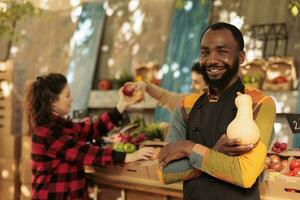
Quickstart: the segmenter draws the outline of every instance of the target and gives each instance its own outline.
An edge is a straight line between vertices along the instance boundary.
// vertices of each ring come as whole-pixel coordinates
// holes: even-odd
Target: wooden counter
[[[147,200],[183,200],[182,187],[182,183],[179,183],[167,185],[162,184],[156,180],[152,180],[143,178],[126,177],[109,173],[101,172],[97,171],[97,167],[93,168],[87,168],[86,173],[89,183],[98,187],[98,191],[97,200]],[[261,196],[261,200],[284,200],[284,198],[280,198],[272,197],[267,191],[267,184],[261,184],[260,191]]]
[[[164,185],[156,181],[138,178],[125,177],[111,174],[92,171],[88,169],[86,175],[90,183],[97,185],[99,189],[98,192],[98,199],[103,200],[112,200],[123,197],[124,200],[170,200],[179,200],[183,199],[182,190],[182,183],[171,184],[169,185]]]

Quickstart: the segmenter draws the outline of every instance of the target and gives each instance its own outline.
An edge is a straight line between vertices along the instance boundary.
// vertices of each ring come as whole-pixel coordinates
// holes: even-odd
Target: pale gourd
[[[253,119],[252,100],[250,95],[244,94],[238,92],[235,100],[235,104],[237,108],[237,113],[235,119],[228,125],[227,130],[227,137],[230,139],[239,139],[241,140],[241,144],[254,144],[259,140],[260,134],[258,126],[256,124]]]

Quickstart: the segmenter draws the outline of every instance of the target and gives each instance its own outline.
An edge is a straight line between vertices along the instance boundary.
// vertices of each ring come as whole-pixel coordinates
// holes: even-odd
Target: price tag
[[[293,133],[295,134],[300,133],[300,114],[287,114],[287,120]]]

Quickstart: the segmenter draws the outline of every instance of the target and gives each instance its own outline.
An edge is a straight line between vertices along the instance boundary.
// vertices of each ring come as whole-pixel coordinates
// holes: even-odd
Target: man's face
[[[244,60],[245,53],[239,50],[239,47],[232,34],[229,30],[224,29],[220,30],[210,30],[205,33],[201,41],[201,45],[200,50],[201,52],[199,62],[205,80],[211,87],[221,89],[225,88],[236,80],[238,76],[238,70],[239,66]]]

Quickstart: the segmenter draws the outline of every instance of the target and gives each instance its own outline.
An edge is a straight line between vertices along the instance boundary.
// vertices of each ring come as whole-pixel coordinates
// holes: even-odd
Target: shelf
[[[287,113],[297,113],[297,111],[298,91],[264,91],[264,93],[272,97],[275,102],[276,106],[276,113],[283,115]]]
[[[91,90],[88,104],[88,108],[93,109],[106,109],[113,108],[118,103],[119,97],[118,90],[111,90],[105,91],[95,90]],[[157,105],[156,101],[147,94],[145,96],[145,101],[136,104],[131,106],[128,110],[137,110],[150,109],[154,109],[158,106]]]
[[[272,97],[276,104],[276,111],[279,115],[283,115],[283,116],[287,113],[297,113],[297,105],[298,91],[264,91],[264,93]],[[119,99],[118,90],[112,90],[104,91],[96,90],[92,90],[90,93],[89,101],[88,103],[88,107],[92,109],[107,109],[112,108],[117,104]],[[133,110],[154,109],[158,106],[157,105],[156,101],[147,94],[145,96],[145,101],[142,102],[134,105],[129,108],[129,110]]]

